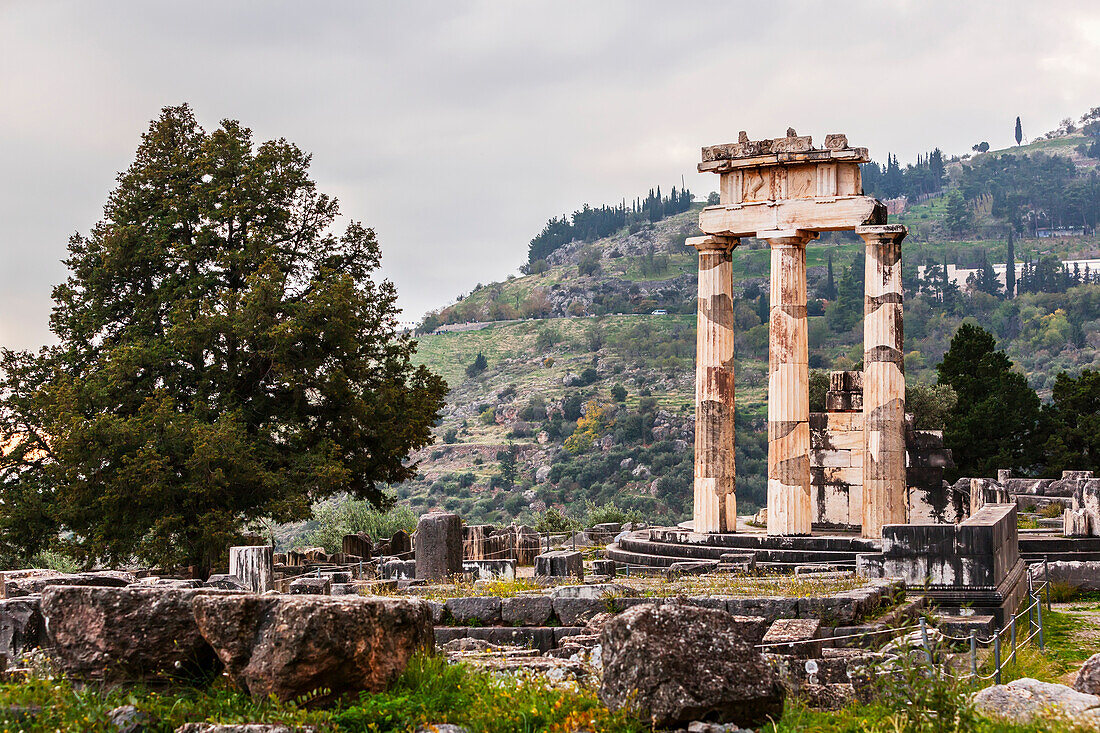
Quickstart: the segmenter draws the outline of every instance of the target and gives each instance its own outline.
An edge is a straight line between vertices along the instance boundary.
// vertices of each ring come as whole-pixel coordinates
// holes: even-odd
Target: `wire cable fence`
[[[990,680],[1000,685],[1004,668],[1016,664],[1018,651],[1021,646],[1034,642],[1041,652],[1045,649],[1044,604],[1049,614],[1051,601],[1048,561],[1043,559],[1044,580],[1037,584],[1029,567],[1027,574],[1027,602],[1025,607],[1010,617],[1007,624],[986,637],[980,637],[974,629],[966,636],[951,635],[937,629],[939,640],[968,645],[969,669],[965,674],[954,674],[944,668],[943,674],[956,679]],[[929,664],[933,664],[935,648],[926,617],[922,616],[918,623],[906,626],[859,632],[832,637],[773,642],[758,644],[754,647],[763,652],[771,650],[792,650],[801,645],[815,645],[893,635],[882,643],[883,648],[896,641],[900,648],[920,648]],[[986,674],[980,674],[978,651],[981,647],[992,649],[992,670]],[[919,630],[919,644],[910,638]],[[890,674],[892,670],[886,669],[877,674]],[[811,670],[807,661],[807,672]]]

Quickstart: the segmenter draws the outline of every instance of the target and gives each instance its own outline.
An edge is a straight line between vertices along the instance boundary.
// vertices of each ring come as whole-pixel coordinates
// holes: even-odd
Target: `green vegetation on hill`
[[[445,443],[420,452],[419,477],[393,490],[416,509],[445,505],[475,520],[530,519],[548,506],[570,513],[585,500],[616,503],[658,518],[681,521],[690,507],[697,256],[682,243],[697,232],[698,203],[688,211],[618,229],[604,238],[564,243],[528,275],[482,286],[425,320],[417,360],[446,376],[452,389],[438,435]],[[936,150],[905,168],[891,155],[887,165],[864,169],[864,185],[879,196],[908,196],[906,210],[893,219],[911,228],[903,247],[906,372],[924,428],[943,428],[952,409],[945,395],[931,390],[938,380],[936,368],[961,324],[981,325],[1041,399],[1050,399],[1061,371],[1070,379],[1100,366],[1100,273],[1061,268],[1061,258],[1100,256],[1100,241],[1089,228],[1100,203],[1088,197],[1096,181],[1087,147],[1095,128],[1085,132],[1065,128],[1029,145],[948,159]],[[732,255],[735,286],[738,497],[742,512],[752,511],[765,501],[769,250],[762,243],[747,239]],[[863,244],[851,233],[830,233],[807,248],[810,364],[816,370],[856,369],[862,365]],[[562,404],[583,405],[593,399],[609,413],[591,450],[568,452],[563,445],[576,428],[576,418],[554,417]],[[500,487],[494,452],[511,441],[519,446],[517,480],[509,491]],[[1013,299],[996,280],[992,266],[1004,264],[1010,250],[1025,266]],[[1071,223],[1082,209],[1087,233],[1069,237],[1035,238],[1036,228]],[[1055,470],[1084,456],[1080,426],[1065,460],[1031,461],[1031,470]],[[946,279],[946,265],[979,268],[979,281],[958,287]],[[528,319],[470,331],[433,332],[443,324],[505,319]],[[473,380],[465,373],[479,352],[485,355],[488,368]],[[627,390],[625,402],[611,396],[615,386]],[[1054,196],[1039,195],[1043,187],[1053,187]],[[593,378],[573,382],[587,371]],[[658,434],[645,431],[651,420]]]

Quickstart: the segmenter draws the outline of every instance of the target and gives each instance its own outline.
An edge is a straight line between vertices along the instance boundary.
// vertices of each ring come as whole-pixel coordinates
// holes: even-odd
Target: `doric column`
[[[864,341],[864,430],[862,536],[870,538],[881,538],[883,525],[907,523],[905,424],[905,383],[903,365],[903,295],[901,273],[901,243],[908,231],[902,225],[858,226],[855,231],[866,243]]]
[[[696,248],[699,255],[697,317],[696,399],[693,524],[695,532],[732,532],[736,530],[734,395],[734,335],[731,250],[740,240],[722,237],[705,236],[689,238],[687,244]]]
[[[768,494],[767,535],[791,535],[810,534],[812,514],[809,461],[808,338],[807,330],[805,246],[816,234],[799,230],[759,233],[760,238],[766,238],[771,248],[769,351],[768,426]]]

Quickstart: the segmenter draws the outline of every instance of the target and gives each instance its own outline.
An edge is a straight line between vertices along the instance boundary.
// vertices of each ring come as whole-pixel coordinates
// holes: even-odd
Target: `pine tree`
[[[282,522],[309,518],[312,502],[344,492],[382,507],[388,501],[381,486],[413,478],[417,466],[406,462],[410,452],[428,444],[448,387],[439,376],[410,362],[416,343],[397,333],[397,295],[392,283],[374,280],[382,255],[373,231],[353,221],[341,234],[332,228],[340,213],[335,199],[318,192],[308,173],[310,155],[282,139],[255,146],[250,131],[230,119],[208,134],[187,105],[165,108],[143,137],[132,165],[120,175],[99,222],[87,236],[75,234],[69,242],[69,278],[55,289],[51,326],[59,343],[35,355],[3,352],[0,367],[0,442],[42,447],[50,459],[27,462],[32,455],[18,448],[0,457],[0,496],[4,517],[33,516],[43,536],[12,535],[0,520],[0,542],[28,554],[65,534],[64,549],[86,564],[138,560],[208,572],[243,535],[246,523],[261,518]]]
[[[1023,375],[1012,370],[1012,363],[1002,351],[996,350],[996,341],[992,334],[975,325],[964,323],[957,331],[941,363],[936,366],[940,384],[950,384],[959,399],[944,431],[945,443],[952,451],[959,476],[991,476],[1000,468],[1009,468],[1025,474],[1041,459],[1040,400]]]

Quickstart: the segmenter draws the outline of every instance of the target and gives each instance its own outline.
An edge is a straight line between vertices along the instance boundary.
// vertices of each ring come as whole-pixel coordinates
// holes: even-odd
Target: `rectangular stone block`
[[[765,647],[764,651],[774,654],[788,655],[800,658],[820,657],[822,645],[819,636],[821,624],[819,619],[798,618],[796,619],[778,619],[771,624],[761,642]]]
[[[541,626],[546,624],[549,620],[553,611],[552,604],[550,597],[545,595],[529,595],[501,599],[501,621],[506,624],[526,626]]]
[[[583,581],[583,557],[580,552],[570,551],[551,551],[540,555],[535,558],[535,576],[556,577],[574,577]]]
[[[449,599],[445,603],[445,607],[456,622],[461,624],[478,623],[484,625],[488,625],[500,623],[501,617],[502,599],[490,596],[481,596]]]
[[[745,616],[758,616],[764,618],[769,624],[780,618],[796,618],[798,610],[798,599],[786,597],[740,597],[736,598],[729,598],[727,602],[727,609],[731,614]]]
[[[328,578],[308,577],[294,579],[289,585],[289,594],[316,595],[330,595],[331,591],[331,582]]]

